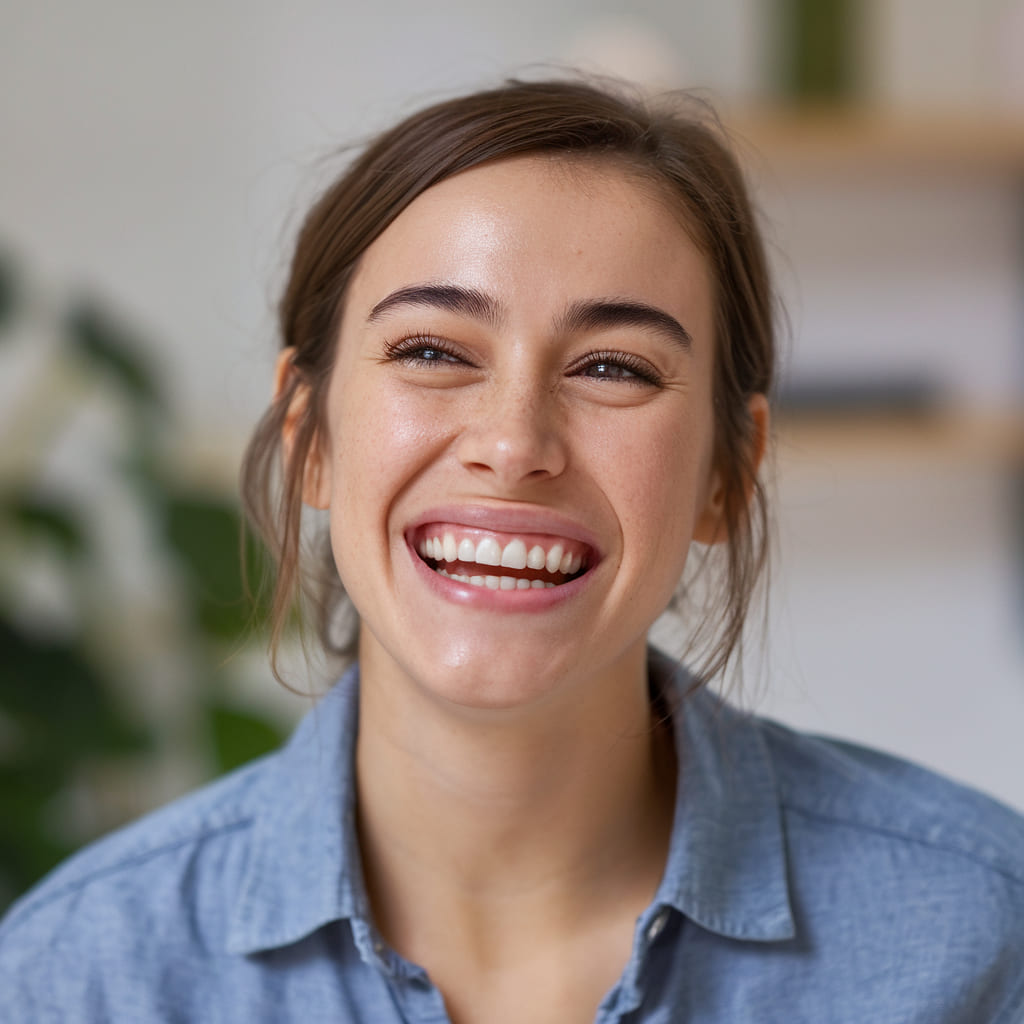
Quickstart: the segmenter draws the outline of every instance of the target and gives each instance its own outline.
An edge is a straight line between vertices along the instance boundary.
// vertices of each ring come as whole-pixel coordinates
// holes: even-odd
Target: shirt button
[[[647,938],[649,943],[653,943],[663,931],[668,921],[669,911],[663,908],[653,919],[647,929]]]

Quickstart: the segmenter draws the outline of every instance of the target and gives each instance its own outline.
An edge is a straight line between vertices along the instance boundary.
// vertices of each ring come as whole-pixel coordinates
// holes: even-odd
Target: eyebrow
[[[556,325],[559,332],[568,334],[625,327],[637,327],[661,333],[689,352],[692,347],[692,336],[678,320],[659,308],[630,299],[596,299],[575,301],[562,315]],[[427,283],[403,287],[389,294],[373,307],[367,317],[367,323],[378,321],[400,306],[422,306],[440,309],[497,326],[503,318],[503,309],[498,301],[480,290],[449,284]]]
[[[480,290],[453,285],[429,283],[403,287],[389,294],[372,308],[367,317],[367,323],[378,321],[396,308],[402,306],[420,306],[431,307],[482,321],[496,327],[502,318],[502,311],[497,301]]]
[[[668,313],[656,307],[632,300],[614,299],[599,299],[572,303],[559,322],[559,328],[566,333],[570,333],[626,327],[637,327],[655,331],[666,336],[686,350],[690,350],[693,344],[692,337],[682,324]]]

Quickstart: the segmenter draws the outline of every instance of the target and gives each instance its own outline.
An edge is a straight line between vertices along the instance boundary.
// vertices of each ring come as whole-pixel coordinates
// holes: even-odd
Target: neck
[[[467,710],[435,699],[371,658],[363,663],[357,767],[360,839],[369,891],[379,929],[397,950],[422,962],[418,951],[433,940],[424,922],[443,921],[448,944],[456,931],[464,935],[467,948],[479,951],[482,934],[491,942],[537,941],[538,934],[570,934],[607,917],[637,916],[655,893],[664,865],[671,826],[675,779],[671,740],[652,722],[642,648],[620,664],[536,708],[506,712]]]

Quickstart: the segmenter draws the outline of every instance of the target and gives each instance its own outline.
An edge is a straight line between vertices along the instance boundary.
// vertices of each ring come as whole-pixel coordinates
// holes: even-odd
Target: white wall
[[[340,145],[383,125],[431,97],[496,80],[515,68],[562,59],[600,7],[578,0],[553,5],[536,0],[501,5],[452,0],[429,5],[399,0],[377,5],[308,0],[287,4],[231,0],[173,5],[104,0],[81,4],[43,0],[3,5],[0,15],[0,232],[55,288],[83,280],[117,301],[161,342],[161,354],[188,422],[237,432],[259,412],[266,397],[274,289],[295,212],[327,171],[316,163]],[[742,84],[746,43],[731,30],[742,2],[711,5],[639,4],[632,8],[658,35],[701,82],[730,89]]]
[[[593,28],[622,10],[581,0],[492,5],[444,0],[428,5],[398,0],[376,5],[331,2],[164,4],[101,0],[84,4],[39,0],[5,4],[0,13],[0,236],[55,296],[81,281],[111,299],[149,333],[189,435],[234,457],[267,396],[273,339],[272,304],[296,210],[334,165],[320,159],[341,142],[374,129],[433,96],[593,46]],[[881,744],[984,786],[1024,808],[1024,659],[1020,577],[1002,467],[855,464],[820,453],[785,453],[780,501],[783,537],[765,707],[794,721]],[[974,404],[1019,397],[1023,267],[1020,184],[863,182],[853,189],[769,179],[764,185],[796,333],[794,367],[835,371],[868,354],[891,368],[924,364]],[[991,21],[1004,5],[956,0],[875,5],[874,24],[887,34],[876,52],[875,96],[918,106],[960,98],[968,105],[987,104],[1009,78],[980,57],[998,36]],[[629,5],[684,83],[708,86],[729,97],[753,92],[766,76],[767,2],[650,2]]]

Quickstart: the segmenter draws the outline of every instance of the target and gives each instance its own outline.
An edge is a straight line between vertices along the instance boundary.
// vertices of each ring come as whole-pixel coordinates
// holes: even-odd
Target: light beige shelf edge
[[[944,113],[904,113],[862,108],[798,108],[766,107],[723,112],[723,121],[742,158],[754,165],[763,161],[772,169],[813,173],[935,171],[997,174],[1011,176],[1024,175],[1024,115],[956,112]]]
[[[1011,467],[1024,467],[1024,413],[982,414],[951,411],[923,417],[875,416],[780,416],[775,428],[775,452],[780,460],[814,458],[872,460],[881,464],[896,461],[924,461],[996,463]]]

